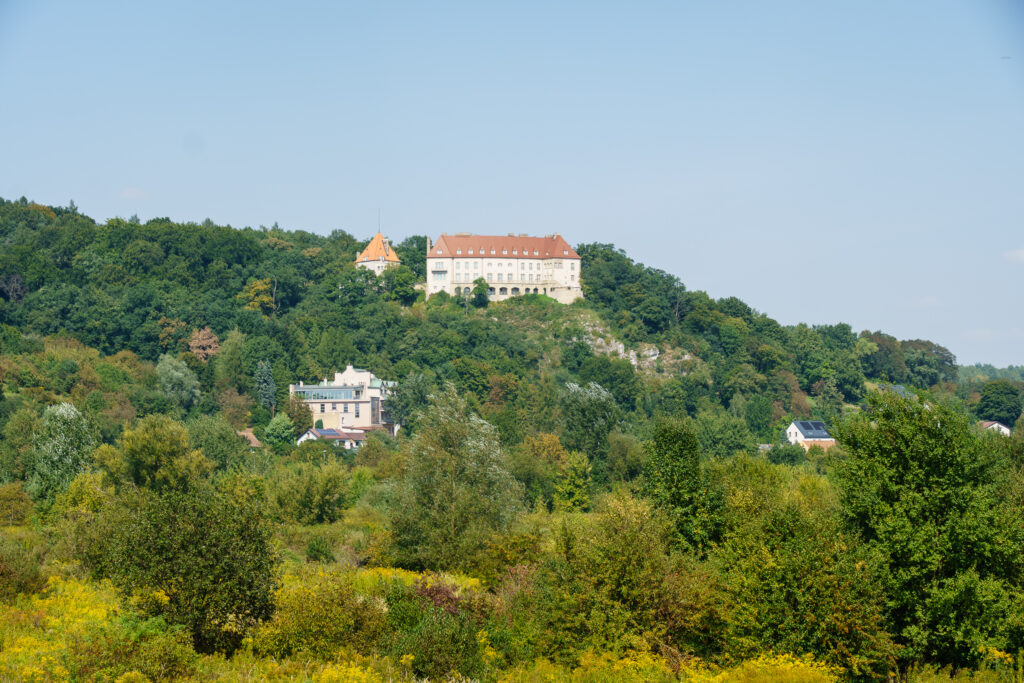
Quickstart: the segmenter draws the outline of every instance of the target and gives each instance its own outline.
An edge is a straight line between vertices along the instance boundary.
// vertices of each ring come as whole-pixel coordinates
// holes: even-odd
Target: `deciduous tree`
[[[391,511],[391,525],[396,558],[401,565],[420,568],[451,569],[469,565],[488,537],[507,528],[522,510],[522,487],[510,474],[493,426],[472,413],[452,385],[448,384],[444,390],[432,396],[411,447],[410,465]]]

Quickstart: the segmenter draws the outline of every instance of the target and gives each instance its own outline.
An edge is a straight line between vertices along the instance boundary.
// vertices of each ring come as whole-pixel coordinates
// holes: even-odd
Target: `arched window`
[[[519,295],[521,290],[517,287],[513,287],[511,290],[511,294],[514,295]]]
[[[505,287],[501,287],[499,290],[499,294],[502,295],[507,295],[507,288]]]

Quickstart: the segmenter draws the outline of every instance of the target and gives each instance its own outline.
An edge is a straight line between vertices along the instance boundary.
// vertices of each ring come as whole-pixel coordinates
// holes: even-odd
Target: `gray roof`
[[[807,439],[828,439],[832,438],[825,427],[824,423],[820,421],[794,421],[794,424],[801,433]]]

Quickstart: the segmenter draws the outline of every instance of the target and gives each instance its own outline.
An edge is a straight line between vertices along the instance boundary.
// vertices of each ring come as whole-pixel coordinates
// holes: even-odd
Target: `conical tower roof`
[[[387,240],[379,231],[363,251],[359,255],[356,260],[356,264],[374,261],[383,261],[398,264],[402,263],[394,251]]]

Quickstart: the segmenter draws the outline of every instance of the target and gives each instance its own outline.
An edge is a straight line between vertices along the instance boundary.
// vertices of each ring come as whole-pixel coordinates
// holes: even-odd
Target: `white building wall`
[[[498,301],[522,294],[531,293],[545,294],[562,303],[569,303],[583,297],[580,282],[580,260],[573,258],[516,258],[467,255],[453,258],[433,257],[427,258],[427,297],[443,291],[454,297],[467,288],[471,290],[477,277],[487,280],[491,300]]]

